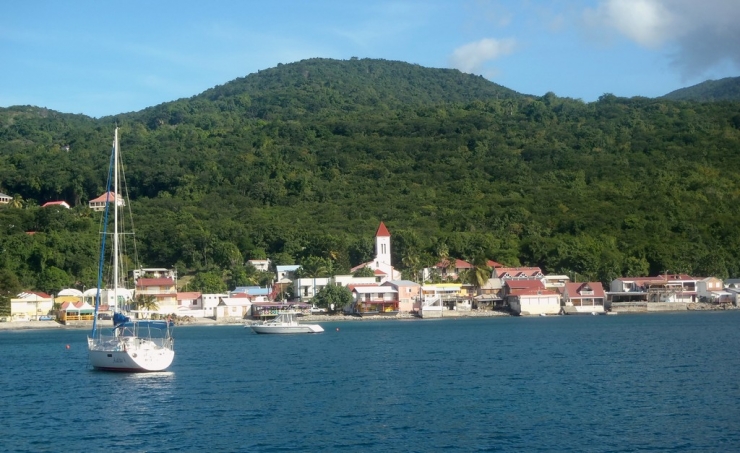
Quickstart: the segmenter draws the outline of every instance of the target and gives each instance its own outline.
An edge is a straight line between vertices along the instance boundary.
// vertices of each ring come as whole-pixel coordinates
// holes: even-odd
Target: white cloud
[[[663,44],[675,30],[676,20],[670,10],[663,5],[660,0],[605,0],[595,10],[587,9],[584,13],[584,18],[589,25],[596,27],[604,26],[614,29],[628,38],[643,46],[655,48]]]
[[[451,66],[464,72],[469,73],[478,73],[486,62],[512,53],[516,48],[516,41],[511,38],[497,40],[492,38],[487,38],[474,42],[468,43],[454,50],[450,58],[450,62]]]
[[[595,9],[586,9],[583,15],[585,22],[593,32],[610,33],[616,32],[643,47],[670,51],[673,66],[680,71],[684,79],[693,78],[709,72],[714,68],[729,64],[740,70],[740,26],[740,0],[602,0]]]

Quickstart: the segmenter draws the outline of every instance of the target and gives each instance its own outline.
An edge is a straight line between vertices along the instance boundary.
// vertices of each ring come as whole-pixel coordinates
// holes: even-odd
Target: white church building
[[[381,283],[391,280],[399,280],[402,278],[401,273],[394,268],[391,263],[391,236],[388,230],[382,220],[375,234],[375,251],[376,255],[374,260],[361,264],[351,269],[352,274],[362,268],[368,267],[374,271],[376,279]]]

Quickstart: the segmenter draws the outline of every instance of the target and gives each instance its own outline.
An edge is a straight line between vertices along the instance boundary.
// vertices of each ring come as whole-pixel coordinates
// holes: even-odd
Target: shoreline
[[[400,313],[394,316],[387,316],[377,315],[361,317],[352,315],[340,314],[305,315],[300,317],[300,321],[320,322],[371,321],[398,320],[425,320],[410,312],[408,313]],[[76,330],[89,330],[92,325],[65,325],[55,321],[8,321],[0,323],[0,331],[37,330],[55,329]],[[259,320],[253,319],[231,318],[218,320],[211,318],[189,318],[184,321],[176,322],[175,328],[194,326],[223,326],[246,325]],[[676,313],[696,311],[737,311],[739,307],[733,306],[725,307],[706,304],[695,304],[691,308],[671,310],[640,311],[624,310],[611,311],[603,314],[624,314],[628,315],[666,313]],[[442,320],[470,318],[513,317],[517,315],[502,311],[487,310],[474,310],[467,312],[461,311],[451,312],[446,316],[427,318],[427,320]],[[112,324],[101,322],[103,328],[112,326]],[[561,316],[580,316],[578,315],[550,315],[550,317]],[[535,317],[535,315],[526,315],[520,317]]]

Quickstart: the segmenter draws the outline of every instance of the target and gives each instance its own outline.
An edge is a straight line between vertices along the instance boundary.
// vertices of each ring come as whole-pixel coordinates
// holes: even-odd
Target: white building
[[[297,279],[293,281],[294,295],[298,298],[300,302],[304,302],[310,300],[324,287],[330,284],[331,279],[327,277],[308,277]]]
[[[507,298],[511,311],[518,315],[541,315],[539,314],[552,315],[559,314],[561,309],[561,299],[559,294],[551,290],[541,289],[524,289],[522,290],[516,290],[509,294]]]

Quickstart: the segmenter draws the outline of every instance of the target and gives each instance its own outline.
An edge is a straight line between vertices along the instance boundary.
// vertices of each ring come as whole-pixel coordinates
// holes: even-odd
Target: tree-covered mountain
[[[618,276],[648,275],[668,271],[723,277],[740,275],[740,115],[739,102],[701,103],[641,98],[622,99],[606,93],[593,104],[549,94],[539,97],[522,95],[475,76],[383,60],[334,60],[314,59],[264,70],[193,97],[99,120],[26,106],[0,110],[0,191],[16,198],[11,206],[0,207],[0,266],[27,287],[51,291],[63,283],[91,286],[94,274],[100,216],[85,207],[88,200],[103,193],[114,124],[121,126],[122,149],[139,239],[139,253],[145,266],[177,266],[180,273],[205,272],[225,278],[231,286],[255,279],[243,265],[245,259],[268,257],[281,264],[308,263],[322,272],[342,272],[374,256],[372,235],[382,219],[391,231],[395,266],[412,278],[416,270],[448,256],[472,260],[482,255],[508,265],[537,265],[546,272],[569,273],[605,283]],[[65,199],[74,209],[38,208],[44,201]]]
[[[695,101],[699,102],[722,101],[740,101],[740,77],[730,77],[717,80],[710,80],[688,87],[673,91],[663,96],[664,99],[680,101]]]

